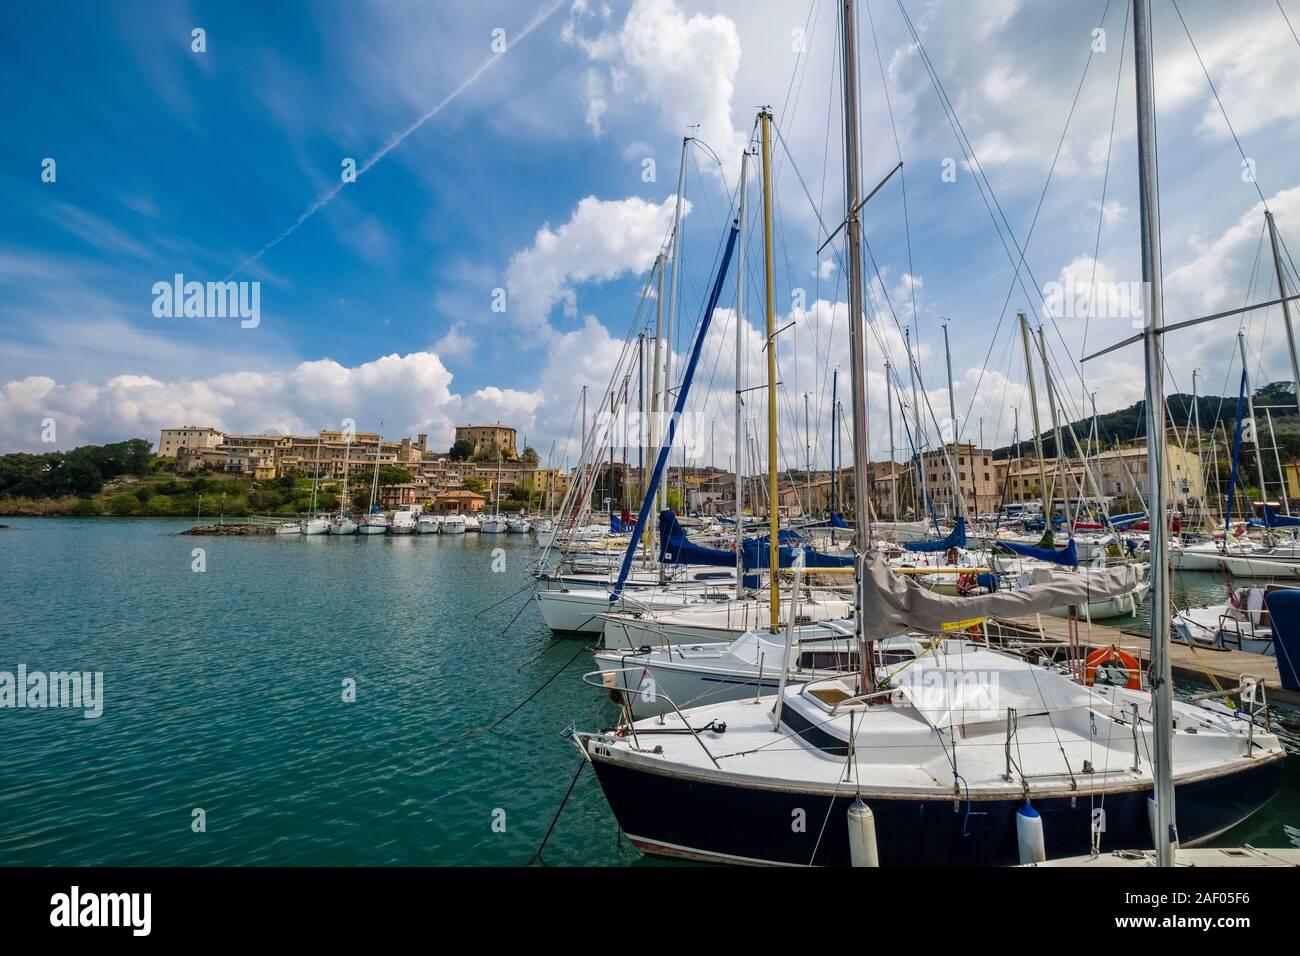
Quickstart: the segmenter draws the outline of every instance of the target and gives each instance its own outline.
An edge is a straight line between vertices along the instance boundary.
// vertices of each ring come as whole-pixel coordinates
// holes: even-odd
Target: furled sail
[[[1300,517],[1279,514],[1276,510],[1265,503],[1264,510],[1264,522],[1265,526],[1270,528],[1289,527],[1300,527]]]
[[[659,515],[659,528],[661,541],[659,556],[661,562],[669,563],[729,567],[736,567],[735,552],[705,547],[690,541],[675,515],[670,509],[665,509]]]
[[[944,539],[921,541],[911,541],[903,543],[903,547],[909,551],[926,553],[935,552],[942,552],[954,547],[963,548],[967,547],[967,539],[965,517],[958,517],[954,529]]]
[[[1065,549],[1044,548],[1008,541],[997,541],[997,546],[1023,556],[1070,567],[1078,567],[1077,547],[1074,540],[1070,539]]]
[[[985,595],[962,597],[943,595],[927,589],[909,577],[893,571],[884,555],[875,550],[864,555],[861,579],[862,603],[861,623],[866,640],[877,640],[914,630],[937,634],[968,626],[990,616],[1015,616],[1036,613],[1130,593],[1139,583],[1137,567],[1126,566],[1110,569],[1085,569],[1076,574],[1063,575],[1049,582]]]
[[[744,544],[744,563],[746,570],[768,569],[770,561],[768,537],[745,539]],[[853,556],[828,555],[810,547],[802,548],[805,569],[853,567]],[[779,568],[792,568],[800,549],[783,545],[779,549]]]

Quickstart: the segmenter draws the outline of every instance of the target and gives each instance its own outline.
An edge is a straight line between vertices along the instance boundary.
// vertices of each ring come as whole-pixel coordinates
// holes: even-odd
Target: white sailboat
[[[339,513],[332,521],[329,528],[329,533],[333,535],[351,535],[357,533],[358,527],[356,523],[345,511],[348,505],[348,482],[350,459],[351,431],[345,435],[345,455],[342,488],[339,501]]]
[[[382,446],[382,421],[376,444],[376,451],[372,473],[372,486],[370,495],[368,512],[362,519],[358,527],[358,533],[367,536],[387,534],[390,529],[391,523],[389,518],[377,509],[376,503],[380,454]]]
[[[301,533],[305,535],[316,535],[329,533],[330,525],[328,517],[316,514],[320,471],[320,459],[321,437],[319,431],[316,449],[315,473],[313,477],[313,483],[308,516],[303,518],[300,523]]]

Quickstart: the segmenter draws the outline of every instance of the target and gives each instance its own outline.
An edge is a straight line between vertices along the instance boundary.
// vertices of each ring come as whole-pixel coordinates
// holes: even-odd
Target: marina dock
[[[1300,694],[1281,687],[1277,658],[1258,654],[1207,647],[1193,647],[1184,643],[1172,642],[1170,661],[1175,678],[1220,685],[1226,690],[1236,689],[1243,674],[1263,678],[1269,701],[1300,705]],[[1150,662],[1150,638],[1139,632],[1078,620],[1078,640],[1085,651],[1114,644],[1136,655],[1144,666]],[[1021,636],[1027,639],[1064,644],[1069,642],[1069,620],[1048,615],[1038,615],[1033,618],[990,621],[991,634],[1008,637]]]

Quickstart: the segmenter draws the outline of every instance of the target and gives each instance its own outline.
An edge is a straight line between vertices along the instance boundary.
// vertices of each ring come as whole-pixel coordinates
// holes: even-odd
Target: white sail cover
[[[964,645],[957,651],[938,650],[918,658],[914,665],[900,668],[890,682],[933,727],[940,728],[1006,718],[1008,708],[1014,708],[1022,718],[1045,712],[1060,713],[1070,708],[1094,706],[1098,701],[1093,692],[1062,675],[1023,660]]]
[[[1012,616],[1036,613],[1129,593],[1139,585],[1138,568],[1130,565],[1112,569],[1079,568],[1076,572],[1054,578],[1051,582],[983,595],[964,597],[942,595],[925,588],[909,577],[895,572],[881,552],[870,551],[861,558],[860,580],[863,636],[865,640],[875,640],[912,631],[943,633],[990,616]]]

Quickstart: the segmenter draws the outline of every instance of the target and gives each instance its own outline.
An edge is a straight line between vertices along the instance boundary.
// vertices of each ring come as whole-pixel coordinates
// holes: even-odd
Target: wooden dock
[[[1263,678],[1269,701],[1300,704],[1300,694],[1281,687],[1277,658],[1234,650],[1189,645],[1175,642],[1171,644],[1171,667],[1175,677],[1212,685],[1216,681],[1225,689],[1235,691],[1243,674]],[[1136,655],[1144,666],[1150,662],[1150,638],[1137,632],[1078,620],[1078,641],[1085,651],[1114,644]],[[1033,618],[1006,619],[989,622],[993,629],[1001,628],[1009,635],[1014,631],[1031,639],[1036,637],[1052,643],[1069,641],[1068,620],[1048,615],[1037,615]]]

